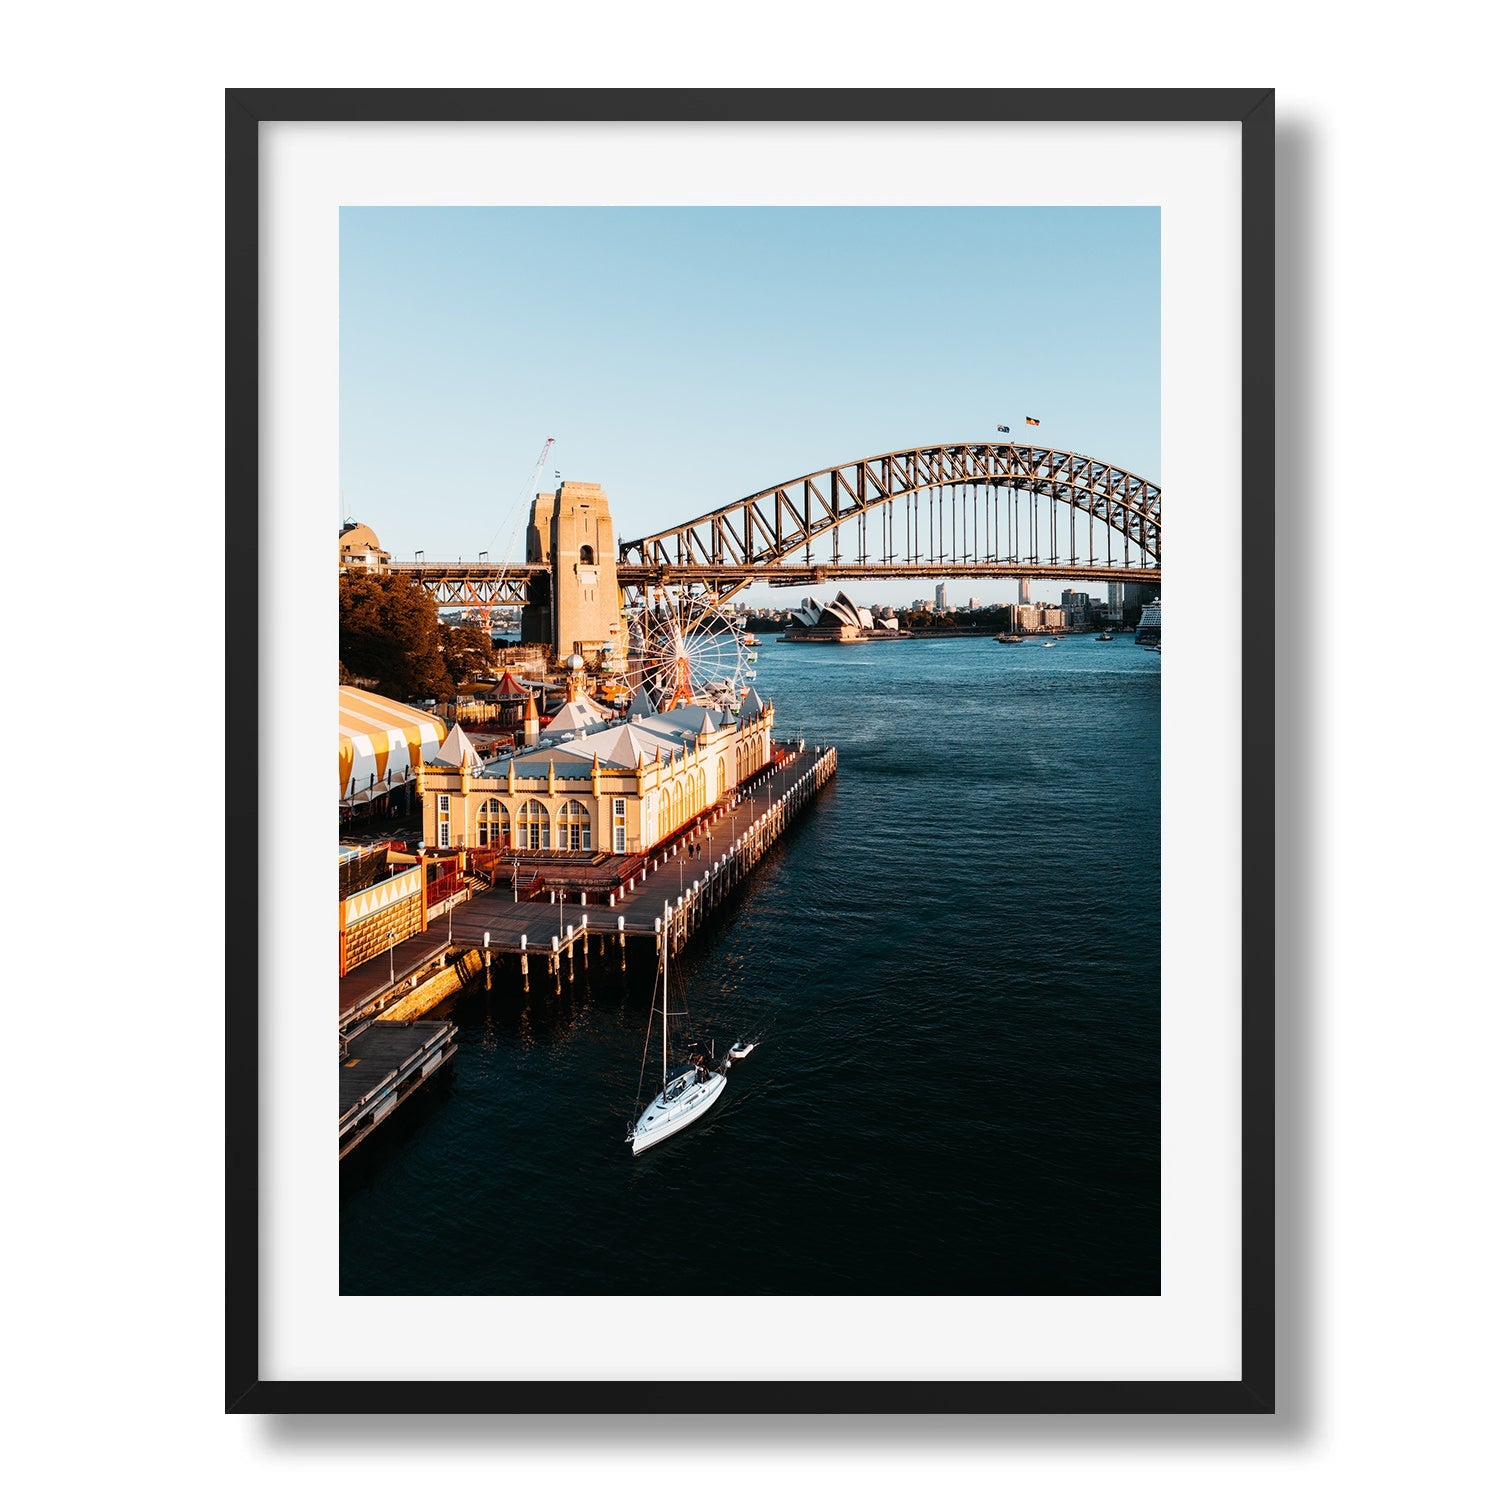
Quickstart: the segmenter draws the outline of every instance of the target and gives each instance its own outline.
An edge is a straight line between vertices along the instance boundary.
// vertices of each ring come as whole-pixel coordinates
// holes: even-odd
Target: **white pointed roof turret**
[[[477,769],[483,765],[483,759],[460,725],[456,723],[449,731],[440,748],[432,759],[460,769]]]

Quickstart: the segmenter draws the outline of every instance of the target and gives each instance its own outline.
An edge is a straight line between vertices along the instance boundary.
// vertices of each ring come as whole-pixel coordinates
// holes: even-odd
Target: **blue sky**
[[[915,444],[994,437],[997,422],[1011,425],[1013,438],[1075,450],[1159,479],[1159,215],[1155,208],[344,208],[341,218],[341,513],[370,525],[398,558],[518,557],[528,482],[546,437],[557,438],[545,473],[604,485],[621,540],[652,532],[821,466]],[[930,585],[859,584],[849,590],[860,602],[901,603],[930,591]],[[1014,599],[1013,582],[950,583],[950,598]],[[792,604],[791,591],[755,589],[752,601]]]

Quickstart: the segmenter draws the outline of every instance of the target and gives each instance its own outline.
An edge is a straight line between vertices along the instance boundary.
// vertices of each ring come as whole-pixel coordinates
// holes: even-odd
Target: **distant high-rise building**
[[[1087,625],[1091,618],[1093,601],[1086,592],[1070,589],[1063,589],[1061,597],[1061,605],[1070,625]]]
[[[944,610],[948,607],[947,600],[947,587],[945,583],[937,583],[935,591],[935,607],[940,610]]]
[[[1139,621],[1143,608],[1157,596],[1158,586],[1150,584],[1127,583],[1122,585],[1122,623],[1127,627],[1134,627]]]
[[[971,610],[977,610],[981,608],[981,601],[976,597],[970,597],[968,601],[968,608]]]
[[[1152,584],[1111,581],[1108,586],[1108,602],[1106,618],[1111,624],[1132,627],[1139,621],[1142,608],[1158,596],[1159,586]]]
[[[1018,603],[1025,605],[1030,603],[1030,578],[1022,577],[1017,580],[1018,586]]]

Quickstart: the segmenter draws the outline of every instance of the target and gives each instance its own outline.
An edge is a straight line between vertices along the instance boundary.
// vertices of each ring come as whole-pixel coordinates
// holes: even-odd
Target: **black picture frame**
[[[259,125],[276,121],[439,122],[533,120],[652,121],[1237,122],[1241,129],[1241,432],[1256,438],[1242,443],[1242,855],[1241,1378],[1233,1381],[822,1381],[664,1382],[650,1388],[651,1409],[699,1414],[774,1413],[1272,1413],[1275,1409],[1274,993],[1274,636],[1261,584],[1274,575],[1274,91],[1266,89],[727,90],[231,89],[225,96],[226,236],[226,665],[228,681],[257,682],[259,546],[246,547],[246,529],[259,513]],[[609,1381],[264,1381],[259,1364],[259,974],[253,945],[234,947],[226,961],[226,1411],[240,1413],[628,1413],[641,1410],[639,1387]],[[227,901],[236,927],[257,909],[257,868],[241,851],[256,849],[261,832],[254,760],[258,711],[255,694],[229,694],[226,724],[230,783],[244,790],[227,807]]]

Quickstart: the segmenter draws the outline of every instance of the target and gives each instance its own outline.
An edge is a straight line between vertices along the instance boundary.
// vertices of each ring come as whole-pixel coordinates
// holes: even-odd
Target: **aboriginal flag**
[[[1028,415],[1025,419],[1027,425],[1036,426],[1040,425],[1039,419],[1033,418]]]

